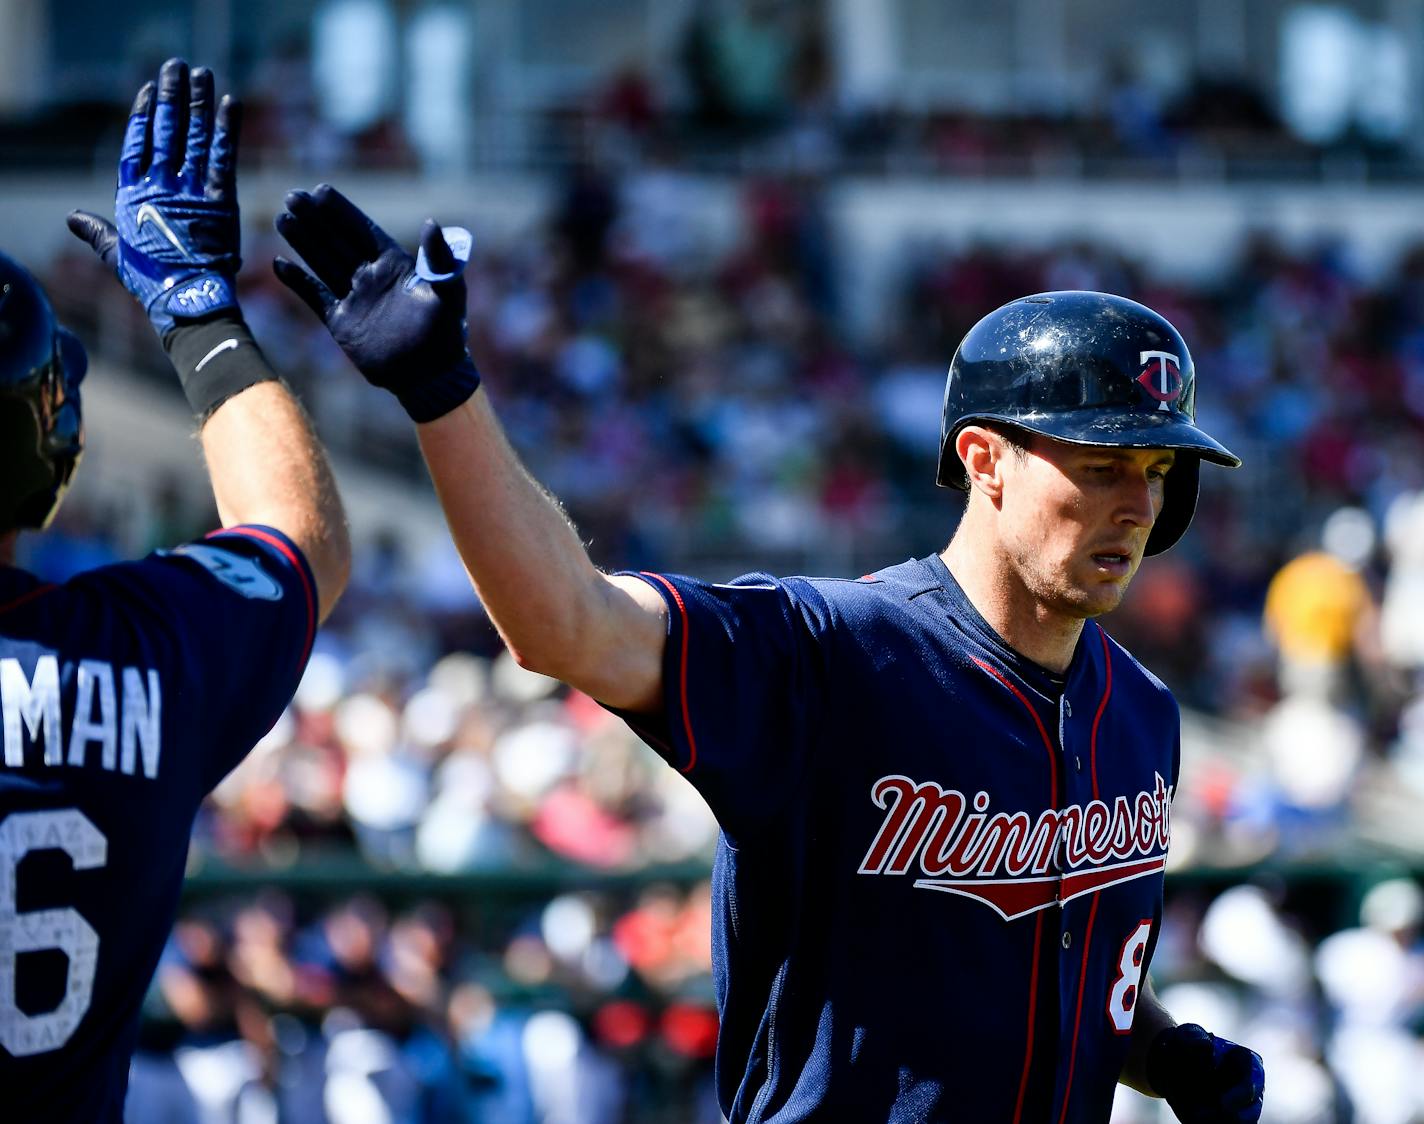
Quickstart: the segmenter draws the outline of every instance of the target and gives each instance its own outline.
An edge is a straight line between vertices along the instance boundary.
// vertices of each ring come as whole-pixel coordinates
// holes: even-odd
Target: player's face
[[[1078,446],[1036,437],[1023,458],[1012,458],[1002,502],[1002,540],[1014,569],[1031,597],[1047,612],[1083,619],[1110,611],[1119,604],[1144,555],[1146,542],[1163,504],[1165,480],[1176,456],[1172,450]]]

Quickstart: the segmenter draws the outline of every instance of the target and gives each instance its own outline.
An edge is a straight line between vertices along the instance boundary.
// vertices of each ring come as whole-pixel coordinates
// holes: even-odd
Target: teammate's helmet
[[[1157,554],[1171,547],[1189,527],[1197,501],[1200,462],[1202,458],[1234,468],[1241,460],[1195,425],[1195,374],[1190,354],[1180,334],[1165,318],[1139,303],[1113,295],[1078,290],[1032,295],[1004,305],[979,321],[963,339],[951,363],[945,391],[937,484],[967,489],[967,475],[954,447],[958,431],[967,424],[997,422],[1073,444],[1179,450],[1177,461],[1166,477],[1165,503],[1146,544],[1146,554]]]
[[[34,278],[14,260],[0,252],[0,531],[46,526],[56,510],[82,454],[84,438],[78,388],[88,363],[79,339],[58,324],[46,296]]]

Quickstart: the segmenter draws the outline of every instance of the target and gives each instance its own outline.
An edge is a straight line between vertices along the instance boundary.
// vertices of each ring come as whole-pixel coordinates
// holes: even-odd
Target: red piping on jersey
[[[970,656],[974,663],[995,678],[1011,692],[1031,715],[1048,752],[1051,771],[1051,802],[1055,807],[1057,803],[1057,762],[1054,744],[1048,733],[1041,716],[1020,689],[1016,686],[1003,674],[986,661]]]
[[[1091,732],[1090,773],[1092,780],[1093,796],[1095,800],[1099,799],[1098,781],[1096,774],[1096,758],[1098,730],[1112,691],[1112,661],[1107,634],[1099,627],[1098,631],[1103,648],[1105,673],[1105,682],[1104,693],[1095,716]]]
[[[222,535],[235,534],[250,537],[271,545],[290,561],[299,576],[306,599],[307,611],[307,628],[302,657],[303,663],[311,653],[316,625],[316,598],[306,568],[298,554],[283,539],[264,531],[250,527],[230,527],[209,533],[204,539],[211,539]]]
[[[6,613],[57,588],[54,583],[46,583],[36,587],[0,606],[0,614]]]
[[[1025,1059],[1013,1117],[1014,1124],[1020,1124],[1032,1064],[1037,996],[1039,962],[1044,914],[1040,913],[1035,926],[1029,1001]],[[1050,805],[1057,808],[1057,758],[1054,745],[1039,714],[1024,694],[1004,675],[988,663],[976,657],[970,657],[976,665],[993,676],[1011,692],[1031,715],[1044,743],[1050,762]]]
[[[1094,893],[1084,940],[1080,977],[1068,1074],[1065,1085],[1062,1108],[1059,1119],[1059,1124],[1063,1124],[1066,1119],[1071,1096],[1071,1090],[1075,1068],[1086,976],[1088,969],[1093,927],[1098,907],[1101,897],[1101,893]]]
[[[1101,894],[1095,893],[1086,926],[1070,1056],[1069,1070],[1067,1075],[1059,1124],[1066,1120],[1075,1068],[1083,1000],[1094,924]],[[1091,732],[1090,747],[1090,772],[1094,800],[1099,799],[1099,787],[1096,772],[1096,757],[1099,726],[1109,700],[1112,688],[1112,665],[1111,654],[1106,633],[1099,627],[1104,656],[1105,676],[1104,692],[1095,716]]]
[[[1027,1039],[1024,1066],[1016,1099],[1013,1124],[1020,1124],[1033,1057],[1034,1036],[1041,941],[1044,915],[1040,911],[1036,919],[1032,958],[1032,967],[1030,979],[1030,996],[1028,1008]]]
[[[688,773],[696,766],[697,750],[690,719],[687,685],[687,669],[689,642],[688,634],[689,628],[688,615],[681,594],[674,585],[661,575],[649,572],[642,572],[641,576],[656,581],[665,587],[673,597],[682,619],[679,682],[680,704],[685,732],[689,748],[689,758],[687,764],[679,769],[680,773]]]

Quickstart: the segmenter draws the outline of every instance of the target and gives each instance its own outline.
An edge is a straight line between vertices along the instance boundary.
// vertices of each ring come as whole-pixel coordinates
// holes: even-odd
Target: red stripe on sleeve
[[[311,652],[316,626],[317,606],[315,593],[303,559],[282,539],[258,528],[238,526],[212,532],[204,537],[210,539],[225,535],[243,535],[264,542],[278,550],[292,565],[298,574],[306,600],[307,614],[307,626],[302,658],[304,662]]]
[[[0,606],[0,614],[7,613],[57,588],[54,583],[46,583],[36,587]]]
[[[684,774],[688,773],[696,766],[697,750],[690,718],[687,684],[687,671],[689,640],[689,619],[683,599],[675,586],[661,575],[644,571],[641,576],[656,581],[666,588],[672,596],[680,614],[682,623],[680,652],[679,685],[680,704],[685,733],[689,748],[689,758],[687,764],[679,769]]]

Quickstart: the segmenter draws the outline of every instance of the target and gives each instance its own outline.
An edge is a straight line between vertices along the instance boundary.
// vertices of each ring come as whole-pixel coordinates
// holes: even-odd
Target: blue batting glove
[[[115,203],[115,225],[94,214],[77,210],[67,217],[70,230],[89,244],[143,306],[160,338],[176,327],[237,306],[233,280],[240,266],[240,233],[235,175],[241,104],[225,95],[214,112],[213,77],[205,67],[190,71],[183,60],[174,58],[163,64],[157,81],[141,88],[133,105],[122,147]]]
[[[1253,1124],[1260,1119],[1265,1078],[1261,1058],[1248,1048],[1215,1036],[1196,1024],[1183,1024],[1160,1032],[1150,1045],[1146,1061],[1147,1082],[1168,1102],[1181,1124]]]
[[[285,196],[286,211],[276,217],[276,228],[310,268],[310,272],[279,256],[274,262],[275,274],[312,309],[366,380],[393,393],[415,422],[429,422],[453,410],[472,395],[481,382],[466,347],[466,287],[462,274],[469,251],[469,233],[459,228],[442,229],[432,220],[425,221],[417,260],[340,193],[324,183],[311,192],[295,191]]]

